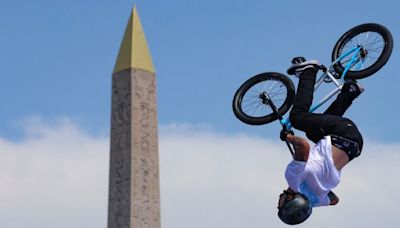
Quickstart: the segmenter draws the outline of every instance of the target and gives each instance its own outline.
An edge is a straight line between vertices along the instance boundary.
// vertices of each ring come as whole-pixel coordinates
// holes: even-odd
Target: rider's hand
[[[280,138],[282,141],[286,141],[287,135],[289,134],[294,135],[294,132],[292,130],[282,129],[280,132]]]

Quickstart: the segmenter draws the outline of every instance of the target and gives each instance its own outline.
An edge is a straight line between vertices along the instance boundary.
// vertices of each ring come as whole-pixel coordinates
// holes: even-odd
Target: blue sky
[[[163,227],[171,228],[224,227],[286,227],[276,217],[277,196],[285,186],[284,169],[290,158],[283,143],[278,139],[279,123],[256,127],[245,125],[234,117],[231,107],[232,97],[238,87],[251,76],[266,71],[285,72],[293,56],[301,55],[328,64],[335,41],[348,29],[361,23],[372,22],[383,24],[392,31],[394,47],[390,61],[375,75],[360,82],[366,89],[347,114],[357,124],[365,139],[363,156],[345,169],[341,184],[335,191],[342,200],[338,206],[315,211],[312,219],[300,227],[397,227],[397,204],[393,204],[392,189],[400,189],[400,184],[393,180],[400,164],[397,114],[400,110],[396,93],[400,82],[398,67],[400,60],[397,43],[400,35],[400,2],[393,0],[369,1],[304,1],[174,0],[166,1],[140,0],[134,2],[137,6],[157,73],[158,99],[158,114],[160,126],[160,146],[162,217]],[[106,227],[111,86],[111,75],[133,1],[123,0],[18,1],[1,1],[0,14],[0,102],[2,106],[0,114],[0,224],[4,227],[53,227],[56,220],[60,227]],[[359,203],[368,198],[368,207]]]
[[[221,132],[248,133],[276,139],[279,126],[276,122],[267,126],[255,127],[247,126],[235,119],[231,109],[232,96],[241,83],[254,74],[269,71],[285,72],[293,56],[301,55],[328,64],[333,46],[340,35],[353,26],[367,22],[381,23],[391,29],[395,42],[394,51],[387,65],[375,75],[361,82],[367,89],[348,114],[358,125],[365,137],[388,142],[396,141],[400,124],[388,119],[398,112],[396,90],[399,79],[396,66],[399,61],[397,42],[400,30],[399,26],[398,1],[328,1],[322,6],[320,1],[230,1],[136,1],[152,55],[158,78],[158,94],[159,120],[161,124],[182,123],[207,125]],[[0,42],[0,59],[1,67],[0,102],[4,105],[0,114],[0,136],[16,139],[21,138],[20,120],[33,115],[44,117],[49,121],[60,116],[67,116],[79,122],[81,126],[94,134],[108,134],[110,118],[111,73],[133,1],[7,1],[2,4],[0,18],[1,33]]]

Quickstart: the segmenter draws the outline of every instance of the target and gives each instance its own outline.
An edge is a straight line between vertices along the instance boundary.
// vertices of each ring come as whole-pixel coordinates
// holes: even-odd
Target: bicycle
[[[336,43],[332,52],[332,62],[328,68],[322,65],[321,68],[323,74],[317,77],[314,92],[319,88],[322,83],[333,83],[337,86],[318,102],[310,108],[310,112],[314,112],[334,96],[339,93],[345,81],[351,79],[362,79],[372,75],[382,68],[388,61],[393,48],[393,39],[389,30],[385,27],[379,24],[371,23],[365,23],[352,28],[342,35]],[[292,127],[288,117],[283,117],[286,113],[291,108],[295,94],[295,89],[292,80],[286,75],[276,72],[265,72],[252,77],[242,84],[236,92],[233,101],[233,110],[236,117],[243,122],[250,125],[261,125],[269,123],[279,119],[282,126],[285,130],[290,130]]]

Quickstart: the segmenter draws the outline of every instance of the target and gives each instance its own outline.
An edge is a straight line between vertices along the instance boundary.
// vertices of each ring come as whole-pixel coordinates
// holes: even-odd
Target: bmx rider
[[[306,220],[311,214],[313,207],[332,205],[336,205],[340,200],[331,190],[340,183],[341,169],[352,160],[360,155],[363,144],[363,139],[355,124],[350,120],[342,116],[354,101],[364,90],[356,81],[350,80],[346,81],[336,99],[323,114],[318,114],[309,112],[313,97],[316,74],[320,68],[319,64],[316,60],[307,61],[302,57],[297,57],[292,60],[293,65],[287,70],[288,74],[299,77],[299,81],[297,91],[292,109],[290,113],[290,120],[294,128],[305,132],[308,139],[314,142],[315,146],[311,148],[307,140],[301,137],[295,136],[292,131],[281,131],[281,140],[286,141],[292,144],[295,152],[292,160],[288,165],[285,172],[285,177],[289,186],[279,197],[278,208],[278,215],[281,220],[288,224],[298,224]]]

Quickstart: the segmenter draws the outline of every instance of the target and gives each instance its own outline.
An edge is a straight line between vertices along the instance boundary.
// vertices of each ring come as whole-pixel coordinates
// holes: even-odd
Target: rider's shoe
[[[287,73],[290,75],[294,75],[297,77],[299,77],[305,70],[310,69],[318,70],[320,67],[319,61],[313,60],[305,61],[307,60],[303,57],[295,57],[294,59],[293,57],[292,63],[293,65],[288,68]]]
[[[344,83],[342,88],[341,91],[343,93],[345,93],[349,95],[354,98],[358,97],[359,95],[365,91],[365,89],[355,80],[352,79],[348,80]]]

